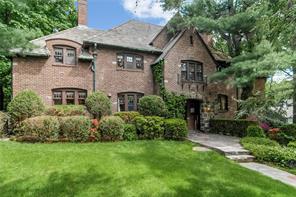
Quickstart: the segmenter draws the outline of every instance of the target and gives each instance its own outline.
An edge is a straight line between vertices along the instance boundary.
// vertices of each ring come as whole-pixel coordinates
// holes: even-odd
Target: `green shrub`
[[[28,141],[37,142],[37,141],[41,142],[52,141],[56,141],[58,140],[60,127],[59,121],[56,117],[50,116],[39,116],[37,117],[29,118],[21,122],[19,126],[16,129],[18,138],[24,138],[20,141]]]
[[[188,129],[187,126],[186,121],[182,119],[166,119],[164,122],[165,133],[164,135],[165,139],[179,140],[183,140],[187,137],[188,133]]]
[[[140,99],[139,104],[139,109],[138,109],[140,113],[141,114],[145,116],[165,116],[167,111],[165,103],[161,97],[155,95],[151,95],[149,96],[145,96]]]
[[[8,133],[8,128],[9,118],[8,114],[5,113],[0,111],[0,137],[3,135]]]
[[[256,157],[256,159],[260,161],[271,162],[277,165],[279,165],[285,167],[295,168],[296,166],[296,149],[278,146],[257,145],[253,144],[250,144],[246,143],[248,144],[244,144],[244,147],[249,150],[250,150],[252,154]]]
[[[137,131],[135,125],[131,124],[126,124],[124,125],[123,140],[125,140],[129,141],[136,140],[137,138]]]
[[[123,135],[124,131],[124,122],[120,117],[114,116],[106,116],[105,118],[104,116],[100,123],[99,129],[101,133],[101,139],[104,141],[115,141],[122,140]]]
[[[124,122],[128,124],[134,122],[132,121],[136,118],[134,117],[140,116],[139,112],[118,112],[114,113],[114,116],[117,116],[121,118],[123,118],[121,119],[125,121]]]
[[[58,120],[60,120],[60,133],[62,140],[66,141],[77,142],[84,142],[88,141],[90,132],[91,130],[91,120],[88,118],[84,116],[70,116],[68,117],[62,117]]]
[[[279,143],[273,140],[267,138],[255,137],[245,137],[241,139],[241,143],[244,144],[262,145],[270,146],[275,147],[280,147]]]
[[[264,138],[266,137],[263,129],[256,125],[250,125],[252,126],[248,126],[247,131],[247,136],[250,137],[259,137]]]
[[[288,125],[284,125],[280,127],[280,131],[277,133],[276,137],[275,137],[277,141],[281,144],[286,145],[291,141],[296,141],[296,124],[290,124]]]
[[[211,119],[210,122],[210,133],[214,133],[228,135],[234,136],[243,137],[247,136],[247,128],[251,125],[258,125],[258,123],[254,121],[245,120],[241,119],[236,120],[232,119]]]
[[[56,106],[51,106],[46,109],[45,111],[45,115],[54,116],[63,116],[61,117],[70,116],[86,116],[87,114],[87,112],[85,106],[81,105],[54,105]]]
[[[292,141],[294,142],[289,142],[289,144],[287,146],[291,148],[295,148],[296,150],[296,141]]]
[[[35,92],[28,90],[21,92],[14,97],[12,101],[9,103],[8,107],[8,111],[13,123],[17,123],[22,121],[28,118],[41,115],[44,111],[45,107],[41,99]]]
[[[142,117],[144,116],[139,116],[134,119],[134,120],[137,130],[138,135],[140,139],[155,139],[162,138],[164,134],[164,119],[160,117],[156,116],[150,116]]]
[[[87,97],[86,101],[86,105],[87,109],[94,117],[95,118],[101,119],[101,117],[106,116],[111,114],[111,102],[110,100],[105,93],[101,92],[94,92]]]

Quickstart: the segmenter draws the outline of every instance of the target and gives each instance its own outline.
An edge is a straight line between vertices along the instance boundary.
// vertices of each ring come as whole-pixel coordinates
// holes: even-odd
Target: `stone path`
[[[263,164],[252,162],[248,163],[240,163],[240,165],[249,169],[259,172],[276,180],[278,180],[285,183],[290,185],[296,187],[296,176],[285,171],[275,168]]]
[[[207,134],[198,132],[190,132],[188,138],[189,140],[202,146],[210,149],[215,150],[224,155],[228,158],[232,160],[239,161],[240,165],[247,168],[258,172],[273,179],[278,180],[289,185],[296,187],[296,176],[285,171],[268,166],[263,164],[252,162],[254,158],[250,153],[250,152],[242,147],[239,142],[240,138],[227,136],[212,134]]]

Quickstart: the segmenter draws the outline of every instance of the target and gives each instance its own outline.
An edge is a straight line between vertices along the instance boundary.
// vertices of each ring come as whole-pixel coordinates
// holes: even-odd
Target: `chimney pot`
[[[87,26],[88,20],[87,21],[88,17],[88,4],[87,0],[78,0],[78,25],[80,25]]]

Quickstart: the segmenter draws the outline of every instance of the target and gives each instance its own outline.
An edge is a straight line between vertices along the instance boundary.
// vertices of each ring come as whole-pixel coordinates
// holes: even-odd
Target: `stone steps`
[[[226,156],[228,159],[238,162],[243,163],[247,162],[251,162],[254,161],[255,157],[251,155],[230,155]]]

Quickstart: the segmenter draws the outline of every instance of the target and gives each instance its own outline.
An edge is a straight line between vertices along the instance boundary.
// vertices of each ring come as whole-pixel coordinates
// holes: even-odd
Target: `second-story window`
[[[199,82],[203,81],[203,67],[201,63],[193,61],[182,61],[181,66],[181,77],[182,81],[188,81]]]
[[[61,46],[58,46],[54,47],[54,55],[55,63],[63,64],[68,65],[76,65],[76,49],[68,47]]]
[[[143,70],[144,66],[143,56],[132,54],[117,54],[117,63],[118,67],[120,67],[124,69],[136,69]]]

